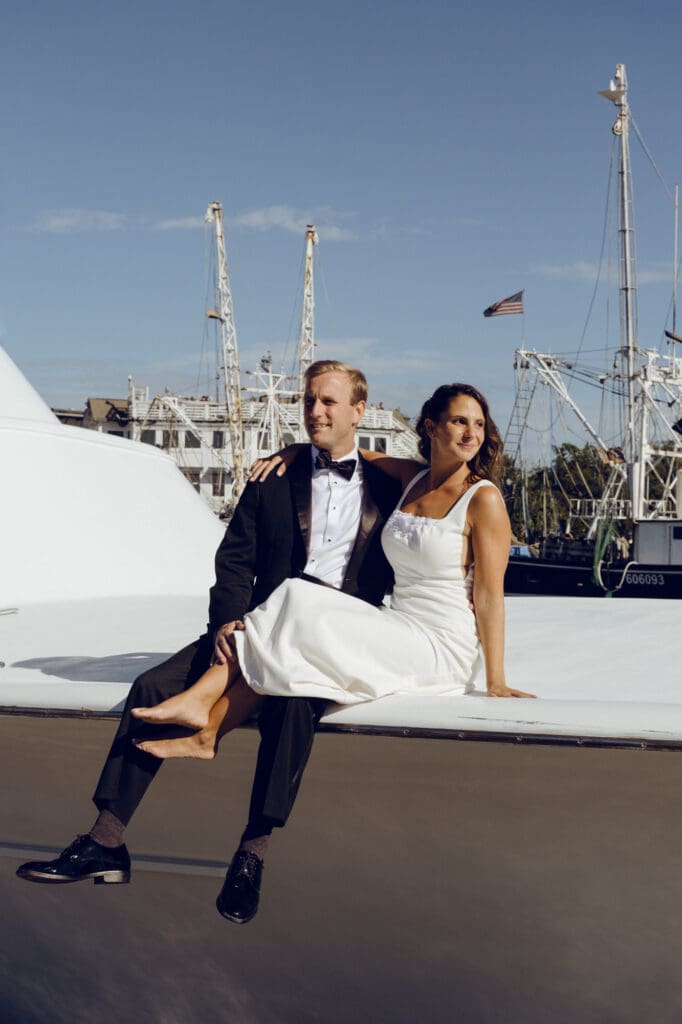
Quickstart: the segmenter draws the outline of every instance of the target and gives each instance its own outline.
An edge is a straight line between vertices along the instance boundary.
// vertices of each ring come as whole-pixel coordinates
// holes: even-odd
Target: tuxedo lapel
[[[362,507],[360,523],[346,573],[346,577],[353,577],[364,555],[369,540],[377,526],[383,525],[384,518],[373,496],[372,489],[371,467],[366,460],[362,460],[363,480],[363,488]]]
[[[290,487],[298,524],[306,554],[309,550],[311,523],[311,462],[310,447],[305,447],[289,469]]]

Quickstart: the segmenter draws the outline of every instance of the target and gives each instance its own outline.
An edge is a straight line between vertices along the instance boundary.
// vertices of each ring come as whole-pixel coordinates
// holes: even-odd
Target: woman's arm
[[[511,536],[509,520],[501,495],[497,490],[487,486],[479,489],[472,499],[469,508],[469,516],[474,563],[473,600],[479,636],[485,660],[487,690],[490,697],[530,697],[534,695],[510,688],[506,683],[504,665],[504,632],[505,622],[504,599],[504,577],[509,555]]]
[[[364,459],[374,464],[377,468],[391,477],[400,481],[404,488],[413,479],[416,474],[425,468],[425,464],[414,460],[395,457],[362,448],[357,449]],[[300,448],[308,446],[303,444],[292,444],[263,459],[258,459],[250,469],[249,482],[264,481],[271,472],[275,469],[278,476],[282,476],[295,459]]]
[[[375,467],[394,479],[399,480],[403,487],[407,486],[417,474],[426,468],[426,463],[411,459],[391,456],[384,453],[362,448],[357,449],[364,459],[373,463]]]

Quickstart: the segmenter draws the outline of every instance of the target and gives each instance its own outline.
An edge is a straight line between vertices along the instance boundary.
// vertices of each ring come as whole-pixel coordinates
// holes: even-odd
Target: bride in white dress
[[[483,396],[470,385],[454,384],[441,386],[425,404],[417,425],[421,451],[429,465],[363,451],[380,468],[401,480],[405,491],[383,529],[382,545],[396,577],[390,607],[375,607],[336,590],[297,578],[284,581],[262,605],[246,615],[242,632],[234,633],[236,656],[226,665],[213,665],[191,688],[153,708],[134,709],[133,715],[153,724],[181,724],[197,731],[187,738],[138,742],[140,748],[160,758],[183,756],[211,758],[221,736],[253,713],[263,695],[314,697],[347,704],[376,699],[392,694],[462,694],[470,690],[480,651],[483,655],[488,695],[495,697],[532,697],[507,686],[504,671],[504,577],[510,545],[510,528],[504,502],[494,482],[502,460],[502,443]],[[254,470],[263,477],[277,465],[279,474],[286,470],[287,450]]]

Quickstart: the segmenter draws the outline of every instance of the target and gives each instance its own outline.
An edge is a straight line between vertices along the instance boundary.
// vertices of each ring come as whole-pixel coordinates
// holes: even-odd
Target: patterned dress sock
[[[261,836],[243,840],[240,845],[240,849],[253,853],[263,861],[267,851],[270,835]]]
[[[92,839],[102,846],[109,848],[117,847],[123,844],[124,840],[125,824],[120,821],[117,817],[107,810],[103,810],[99,814],[89,834]]]

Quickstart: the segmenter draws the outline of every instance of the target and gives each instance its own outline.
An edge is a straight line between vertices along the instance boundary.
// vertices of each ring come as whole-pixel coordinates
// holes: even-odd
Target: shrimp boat
[[[639,342],[637,319],[637,287],[629,139],[631,121],[625,65],[618,64],[609,89],[599,93],[618,108],[613,131],[618,143],[618,226],[619,232],[620,347],[615,351],[611,368],[591,370],[575,360],[521,348],[515,353],[516,399],[505,441],[517,471],[515,497],[521,506],[526,540],[541,534],[535,546],[511,553],[505,588],[509,594],[528,594],[636,597],[682,599],[682,341],[675,324],[675,295],[673,283],[672,330],[665,330],[662,349],[645,349]],[[547,392],[561,415],[568,414],[584,430],[599,481],[595,492],[577,465],[581,497],[570,496],[562,530],[549,535],[530,521],[527,490],[528,472],[524,449],[533,402]],[[602,427],[594,427],[570,392],[570,385],[580,379],[597,386],[605,399],[615,396],[621,408],[614,434],[608,436]],[[675,194],[675,234],[674,279],[678,269],[677,240],[678,202]]]

